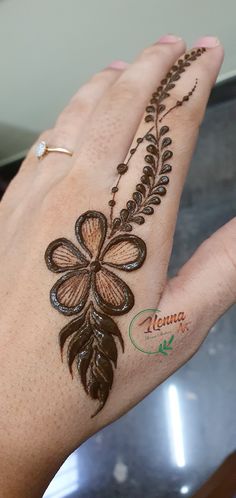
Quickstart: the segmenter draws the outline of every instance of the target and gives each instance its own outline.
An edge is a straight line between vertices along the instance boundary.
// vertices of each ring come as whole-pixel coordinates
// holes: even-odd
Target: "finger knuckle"
[[[91,107],[91,103],[88,98],[83,97],[79,95],[77,95],[77,97],[72,100],[71,101],[66,107],[57,119],[55,127],[59,127],[64,125],[65,123],[67,124],[74,116],[78,117],[79,116],[84,116],[90,111]]]
[[[91,185],[91,179],[88,172],[84,169],[80,174],[77,170],[73,170],[60,181],[53,185],[45,195],[40,205],[41,218],[47,220],[46,224],[50,227],[59,223],[59,218],[61,223],[66,223],[69,217],[73,217],[75,212],[78,213],[78,204],[81,206],[92,206],[95,198],[104,199],[104,185],[96,184],[96,192],[93,186],[88,189],[88,185]]]
[[[49,128],[45,130],[44,130],[39,136],[37,140],[37,142],[43,141],[45,140],[51,135],[53,128]]]
[[[49,136],[50,136],[50,144],[51,144],[55,147],[65,147],[70,149],[71,148],[74,125],[73,120],[69,120],[67,121],[62,121],[57,123]],[[50,154],[45,157],[44,161],[49,160],[49,158]]]
[[[122,100],[122,102],[128,102],[126,103],[132,102],[135,96],[138,97],[140,92],[140,86],[137,81],[136,81],[129,79],[125,79],[118,82],[118,83],[113,86],[110,92],[110,101],[113,102],[118,102]]]
[[[50,225],[58,221],[59,214],[61,213],[63,205],[66,203],[66,199],[63,194],[62,190],[58,183],[57,186],[52,187],[45,195],[41,202],[39,211],[43,219],[46,220],[46,225]]]
[[[195,103],[190,104],[192,105],[186,106],[184,114],[184,121],[189,128],[193,127],[197,129],[199,128],[203,120],[204,114],[204,110],[202,106],[198,103],[194,104]]]
[[[163,58],[163,60],[170,55],[173,51],[173,48],[170,43],[170,45],[155,44],[144,48],[144,49],[141,53],[141,58]]]
[[[94,73],[91,77],[88,82],[88,85],[93,85],[98,83],[99,84],[105,80],[107,78],[108,74],[106,71],[99,71],[101,72]]]
[[[167,118],[171,121],[177,122],[183,126],[190,126],[199,127],[202,121],[204,116],[205,108],[202,103],[199,99],[190,99],[187,94],[184,93],[184,90],[181,94],[181,90],[172,90],[171,95],[168,100],[168,104],[163,111],[163,115],[171,109],[174,108],[173,111]]]

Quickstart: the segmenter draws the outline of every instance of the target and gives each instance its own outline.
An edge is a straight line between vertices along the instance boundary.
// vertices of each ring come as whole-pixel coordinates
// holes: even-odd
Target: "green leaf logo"
[[[166,351],[169,351],[173,349],[172,347],[172,343],[174,338],[174,336],[173,334],[168,342],[165,340],[160,344],[158,350],[156,351],[166,356],[168,355],[168,352]]]

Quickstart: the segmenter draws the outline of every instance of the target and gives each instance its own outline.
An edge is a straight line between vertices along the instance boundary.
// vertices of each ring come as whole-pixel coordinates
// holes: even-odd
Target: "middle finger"
[[[73,170],[81,171],[82,164],[94,166],[94,157],[96,157],[96,169],[99,170],[99,175],[112,176],[116,175],[115,165],[124,160],[135,133],[151,94],[168,71],[177,59],[185,50],[185,44],[182,39],[171,35],[168,35],[161,38],[158,42],[143,50],[134,63],[127,68],[101,101],[92,117],[88,134],[82,143],[78,158],[74,165]]]

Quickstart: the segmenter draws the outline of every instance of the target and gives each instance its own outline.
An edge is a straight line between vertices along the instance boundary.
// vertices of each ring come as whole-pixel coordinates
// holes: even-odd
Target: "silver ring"
[[[45,141],[41,141],[36,147],[35,152],[35,156],[39,159],[41,159],[51,152],[56,152],[65,154],[71,156],[73,155],[73,152],[65,148],[59,147],[54,147],[48,146],[46,142]]]

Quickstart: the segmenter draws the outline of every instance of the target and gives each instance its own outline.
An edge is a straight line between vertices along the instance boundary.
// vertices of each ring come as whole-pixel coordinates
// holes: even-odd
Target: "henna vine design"
[[[66,324],[59,333],[59,341],[62,357],[66,344],[67,350],[67,360],[70,372],[73,377],[73,366],[75,362],[85,392],[94,400],[99,402],[93,417],[101,410],[106,402],[113,383],[114,368],[116,368],[118,354],[117,343],[124,352],[124,342],[118,326],[112,317],[128,313],[134,305],[134,295],[129,287],[113,270],[129,272],[142,267],[146,257],[146,243],[139,237],[130,233],[133,229],[133,224],[143,225],[146,215],[154,214],[154,207],[161,203],[161,199],[166,193],[169,180],[168,174],[173,170],[169,162],[173,155],[170,146],[172,141],[169,135],[169,126],[159,124],[167,115],[190,98],[196,87],[197,81],[189,93],[169,109],[163,104],[186,68],[204,52],[204,47],[189,52],[175,64],[152,96],[149,104],[146,108],[145,123],[153,123],[143,137],[138,138],[136,147],[132,148],[127,162],[117,165],[118,179],[112,190],[112,198],[109,202],[110,210],[109,224],[103,213],[96,211],[87,211],[78,218],[75,225],[75,231],[78,247],[66,238],[59,238],[50,243],[45,252],[45,259],[48,269],[56,273],[64,273],[53,286],[50,292],[51,305],[59,312],[67,316],[76,315],[76,317]],[[118,217],[113,218],[115,199],[121,179],[128,169],[130,161],[142,142],[147,142],[143,173],[130,200],[126,202],[126,207],[121,210]]]
[[[126,163],[122,163],[117,166],[118,178],[116,184],[112,189],[112,198],[109,202],[110,210],[110,238],[118,231],[129,232],[133,230],[133,223],[141,225],[145,222],[144,215],[150,215],[154,213],[154,207],[161,203],[161,198],[166,194],[169,181],[168,173],[172,172],[172,166],[168,163],[174,154],[169,148],[173,142],[168,134],[170,130],[168,126],[164,125],[159,128],[158,123],[162,122],[165,117],[176,108],[181,106],[190,99],[197,86],[197,80],[189,93],[167,110],[166,105],[162,103],[170,96],[170,91],[175,87],[176,83],[192,62],[196,60],[206,49],[200,48],[186,53],[183,59],[179,59],[177,64],[173,66],[171,70],[161,82],[161,84],[152,95],[150,102],[146,108],[145,122],[150,122],[154,123],[144,136],[137,138],[137,143],[136,147],[130,149],[128,159]],[[119,216],[113,219],[113,214],[115,203],[115,198],[121,178],[128,170],[129,164],[133,156],[142,142],[147,142],[145,160],[146,164],[143,168],[143,173],[130,200],[126,203],[126,207],[121,210]]]

